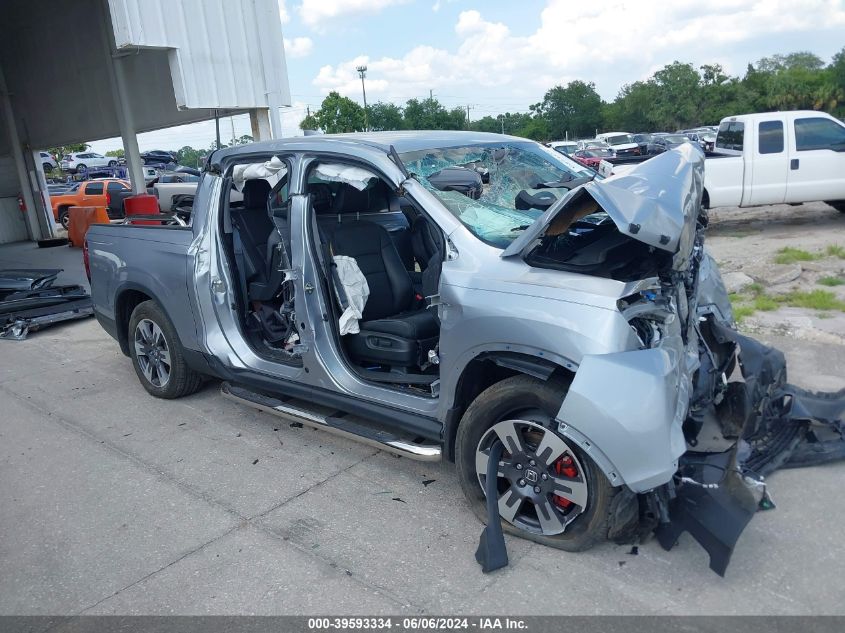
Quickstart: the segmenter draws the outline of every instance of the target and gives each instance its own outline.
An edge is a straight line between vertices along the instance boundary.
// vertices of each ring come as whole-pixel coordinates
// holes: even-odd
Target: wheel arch
[[[461,369],[451,401],[451,405],[447,411],[443,430],[444,454],[448,460],[455,461],[455,443],[458,427],[465,411],[477,396],[486,389],[496,383],[515,375],[528,375],[546,381],[557,378],[568,382],[573,378],[577,366],[569,360],[538,350],[525,350],[515,351],[510,347],[482,351],[471,358]]]
[[[138,284],[128,283],[120,287],[116,293],[115,306],[115,321],[118,341],[123,354],[129,356],[128,326],[133,311],[139,304],[149,300],[155,301],[164,312],[164,305],[151,290]]]

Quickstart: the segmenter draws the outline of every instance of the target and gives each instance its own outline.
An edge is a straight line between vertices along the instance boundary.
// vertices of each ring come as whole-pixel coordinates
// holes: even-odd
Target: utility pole
[[[215,109],[215,117],[216,139],[216,148],[219,149],[221,144],[220,129],[219,110]]]
[[[230,116],[231,132],[232,136],[232,140],[231,145],[234,146],[235,144],[235,132],[234,125],[233,116]]]
[[[429,99],[432,100],[433,100],[433,89],[430,89],[430,94]]]
[[[361,65],[356,68],[357,72],[358,72],[361,79],[364,105],[364,131],[368,131],[368,120],[367,103],[365,85],[365,78],[367,70],[367,65]]]
[[[466,105],[467,119],[467,130],[471,129],[470,124],[470,110],[471,108],[469,104]]]
[[[501,132],[504,136],[505,131],[504,128],[504,122],[505,118],[504,115],[500,114],[496,117],[500,120],[501,124]]]

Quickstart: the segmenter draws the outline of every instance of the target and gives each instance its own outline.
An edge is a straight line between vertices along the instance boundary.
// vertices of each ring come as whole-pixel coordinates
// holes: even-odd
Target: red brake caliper
[[[564,476],[568,478],[575,478],[579,475],[573,459],[568,455],[564,455],[557,460],[553,465],[556,474]],[[552,501],[559,507],[563,509],[567,509],[572,505],[572,501],[557,495],[553,495]]]

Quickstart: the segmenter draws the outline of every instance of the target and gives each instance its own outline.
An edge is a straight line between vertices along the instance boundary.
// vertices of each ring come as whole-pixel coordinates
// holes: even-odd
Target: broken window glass
[[[569,158],[530,141],[520,142],[478,144],[458,147],[429,149],[403,153],[401,158],[407,169],[425,186],[479,239],[498,248],[504,248],[509,244],[553,203],[571,190],[595,177],[595,172],[585,168]],[[462,194],[461,187],[455,184],[456,174],[450,174],[450,185],[444,188],[443,178],[433,178],[445,169],[457,167],[467,169],[467,180],[482,178],[481,196]],[[437,186],[429,181],[430,176]]]

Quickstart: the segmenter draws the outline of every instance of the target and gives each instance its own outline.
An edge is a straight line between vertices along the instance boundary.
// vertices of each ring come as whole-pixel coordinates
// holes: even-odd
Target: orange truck
[[[129,182],[125,180],[107,178],[82,182],[75,185],[63,194],[50,196],[54,219],[66,229],[68,228],[68,210],[73,206],[98,207],[104,207],[110,218],[116,218],[123,217],[123,200],[132,193]]]

